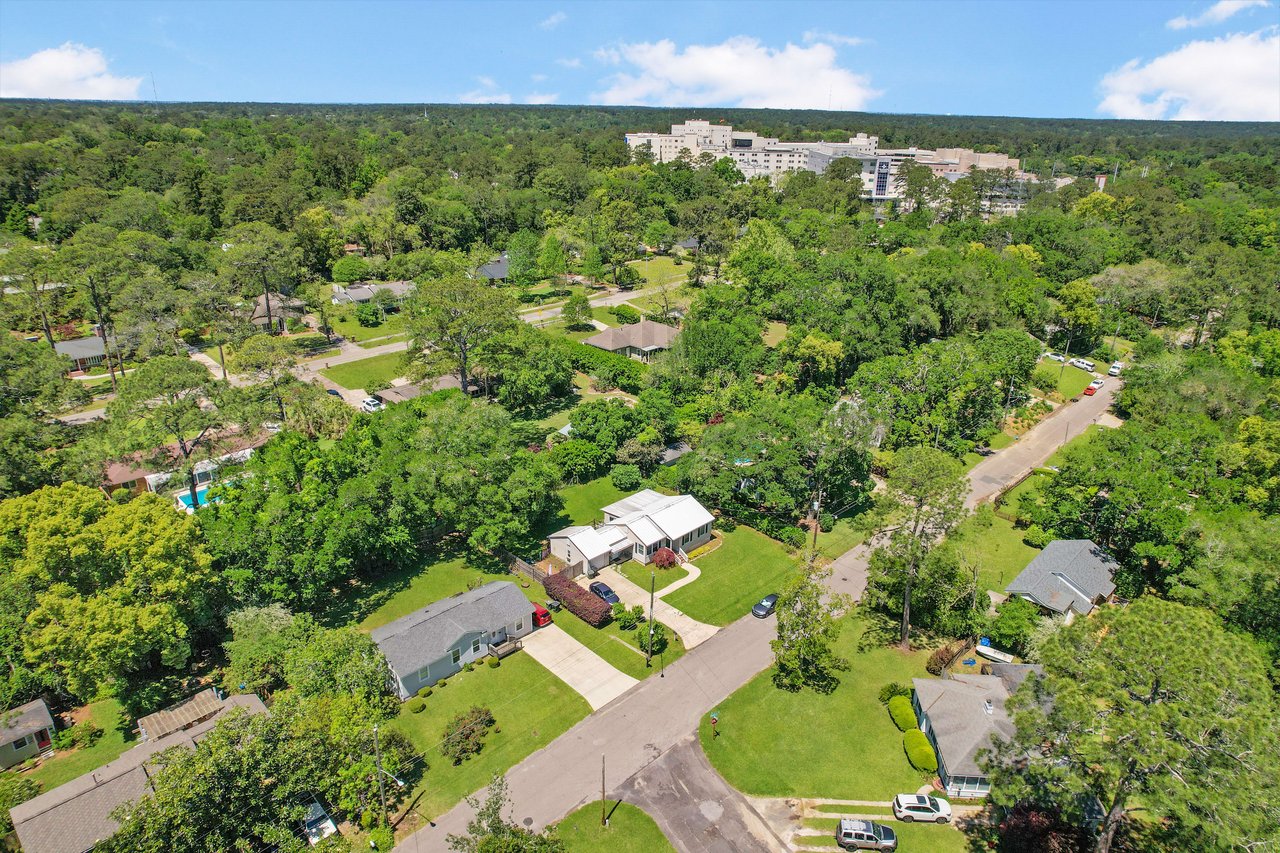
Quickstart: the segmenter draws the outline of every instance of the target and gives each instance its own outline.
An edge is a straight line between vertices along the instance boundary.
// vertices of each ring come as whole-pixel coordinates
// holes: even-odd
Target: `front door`
[[[43,751],[50,746],[50,735],[48,729],[42,729],[37,733],[36,738],[38,747]]]

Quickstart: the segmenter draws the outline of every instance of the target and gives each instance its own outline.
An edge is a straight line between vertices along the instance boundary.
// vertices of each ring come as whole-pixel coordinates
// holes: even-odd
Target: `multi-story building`
[[[966,174],[972,166],[982,170],[1013,169],[1019,181],[1035,177],[1020,171],[1019,160],[1002,153],[977,152],[963,148],[923,149],[880,149],[878,137],[860,133],[845,142],[785,142],[750,132],[736,131],[731,126],[712,124],[704,120],[693,120],[672,126],[669,134],[647,132],[626,134],[627,145],[634,151],[647,147],[655,162],[670,162],[684,154],[696,158],[703,154],[730,158],[745,177],[775,176],[804,169],[821,175],[836,158],[850,158],[860,162],[864,196],[874,202],[900,198],[896,180],[899,165],[907,159],[929,167],[936,176],[953,180]]]

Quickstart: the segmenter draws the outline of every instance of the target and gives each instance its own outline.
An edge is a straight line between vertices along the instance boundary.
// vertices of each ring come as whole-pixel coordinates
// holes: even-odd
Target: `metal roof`
[[[138,719],[138,727],[144,740],[154,740],[189,727],[210,717],[219,712],[224,705],[215,688],[211,687],[170,707]]]

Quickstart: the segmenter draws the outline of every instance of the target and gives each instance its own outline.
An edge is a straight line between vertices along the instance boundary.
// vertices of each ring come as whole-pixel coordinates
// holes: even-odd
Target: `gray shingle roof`
[[[1110,596],[1115,590],[1113,577],[1118,565],[1109,554],[1090,540],[1054,540],[1006,587],[1006,592],[1026,597],[1054,612],[1065,613],[1070,609],[1081,615],[1086,615],[1093,609],[1096,599]]]
[[[975,760],[978,751],[991,746],[993,735],[1008,739],[1014,732],[1014,726],[1006,711],[1005,702],[1009,694],[1001,677],[964,674],[947,679],[912,679],[918,703],[929,721],[940,758],[948,775],[985,775]],[[992,701],[991,713],[986,712],[985,701]]]
[[[101,357],[105,355],[105,340],[95,334],[77,339],[55,342],[54,347],[56,352],[74,359],[83,359],[95,357]]]
[[[585,339],[583,343],[611,351],[616,351],[628,347],[649,351],[668,348],[679,333],[677,328],[643,318],[640,322],[607,329],[594,336]]]
[[[53,730],[54,726],[53,720],[45,702],[41,699],[37,699],[12,709],[0,716],[0,747],[23,737],[34,734],[43,729]]]
[[[235,708],[244,708],[250,713],[266,713],[266,708],[255,694],[228,696],[219,715],[192,728],[141,744],[127,751],[114,761],[12,808],[11,815],[24,853],[84,853],[115,832],[119,824],[110,817],[113,810],[125,802],[136,800],[149,791],[147,772],[143,766],[160,752],[175,746],[192,747],[213,728],[222,714]]]
[[[501,256],[479,267],[478,271],[478,275],[482,278],[493,280],[499,280],[507,278],[509,271],[509,257],[507,253],[503,253]]]
[[[386,657],[392,670],[402,678],[445,656],[461,637],[470,632],[487,632],[529,618],[533,611],[533,606],[513,582],[494,581],[478,588],[434,603],[373,631],[371,635]]]

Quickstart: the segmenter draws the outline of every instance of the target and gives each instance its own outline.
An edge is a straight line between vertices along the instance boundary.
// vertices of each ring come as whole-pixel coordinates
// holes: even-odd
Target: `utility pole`
[[[383,772],[380,757],[380,747],[378,733],[378,727],[375,722],[373,729],[375,744],[375,758],[377,771],[379,790],[382,812],[381,810],[379,825],[385,825],[387,817],[387,809],[383,776]]]
[[[820,512],[822,493],[820,488],[816,492],[813,506],[812,545],[809,560],[811,566],[816,558],[818,539],[818,534],[820,526]]]
[[[602,754],[601,773],[601,826],[607,826],[605,788],[605,755]]]
[[[656,577],[655,573],[651,568],[651,589],[649,613],[649,641],[646,647],[646,668],[651,668],[651,662],[654,634],[654,608]]]

